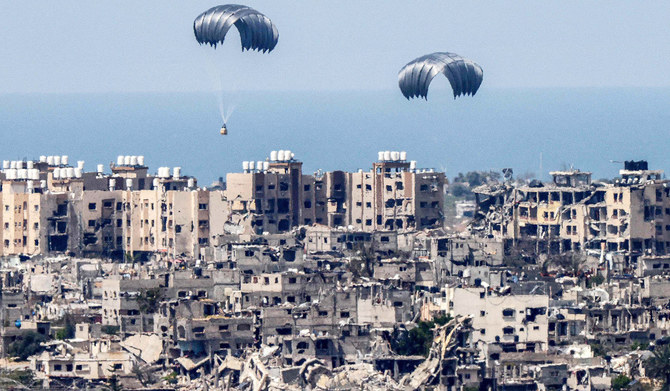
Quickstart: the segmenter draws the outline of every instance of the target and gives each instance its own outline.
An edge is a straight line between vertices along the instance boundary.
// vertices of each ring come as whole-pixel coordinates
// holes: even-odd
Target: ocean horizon
[[[476,96],[454,99],[446,88],[431,89],[428,101],[420,100],[406,101],[397,90],[361,91],[261,91],[225,93],[227,106],[236,108],[228,121],[228,136],[218,134],[222,123],[216,94],[212,92],[164,93],[0,94],[0,127],[7,138],[0,146],[0,160],[36,159],[41,155],[69,155],[71,161],[86,160],[85,171],[94,171],[96,163],[108,165],[119,155],[142,155],[153,173],[160,166],[181,166],[183,174],[196,176],[203,187],[229,172],[240,172],[243,160],[265,160],[271,150],[288,149],[304,164],[304,172],[369,169],[379,150],[407,151],[409,160],[418,160],[418,166],[445,171],[450,180],[460,172],[512,168],[516,174],[532,174],[546,180],[549,171],[573,168],[593,172],[594,179],[616,177],[623,160],[648,160],[651,169],[670,169],[668,126],[670,122],[670,88],[482,88]]]

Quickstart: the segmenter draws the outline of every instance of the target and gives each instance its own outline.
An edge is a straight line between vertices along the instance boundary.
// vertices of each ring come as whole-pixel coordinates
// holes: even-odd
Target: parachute
[[[233,24],[240,33],[242,50],[252,50],[268,52],[274,49],[278,41],[278,32],[271,20],[261,13],[249,7],[243,5],[230,4],[213,7],[202,13],[195,19],[193,27],[196,40],[201,44],[208,44],[215,47],[219,44],[223,44],[226,35]]]
[[[432,80],[437,74],[442,73],[446,76],[450,83],[453,91],[454,99],[461,95],[475,95],[483,80],[483,72],[481,67],[477,64],[470,60],[453,53],[443,52],[437,52],[417,58],[406,65],[400,71],[398,75],[399,86],[402,93],[408,100],[417,97],[421,97],[427,99],[428,88]]]

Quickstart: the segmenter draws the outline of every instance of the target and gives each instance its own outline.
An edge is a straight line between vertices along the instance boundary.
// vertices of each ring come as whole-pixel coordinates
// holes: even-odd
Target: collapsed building
[[[519,249],[536,254],[559,254],[571,251],[590,250],[609,253],[611,267],[620,271],[637,269],[640,257],[651,255],[666,255],[670,244],[670,192],[660,170],[648,170],[647,162],[627,162],[618,179],[611,184],[592,182],[590,173],[577,170],[552,172],[552,183],[542,183],[536,180],[526,185],[516,187],[508,184],[486,185],[474,189],[478,207],[472,231],[480,235],[494,237],[504,242],[506,251]]]

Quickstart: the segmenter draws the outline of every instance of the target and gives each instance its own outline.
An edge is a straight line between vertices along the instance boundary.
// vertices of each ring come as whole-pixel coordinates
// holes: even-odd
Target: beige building
[[[670,190],[667,186],[668,181],[661,179],[662,171],[646,169],[646,162],[627,162],[626,169],[620,171],[621,178],[610,184],[592,184],[590,173],[576,170],[570,171],[552,172],[553,183],[526,186],[515,188],[494,188],[486,187],[475,189],[478,202],[478,222],[474,226],[481,232],[505,240],[508,248],[513,244],[525,245],[539,253],[559,254],[565,251],[587,249],[602,250],[623,255],[623,267],[633,267],[638,257],[645,254],[664,255],[670,250]]]
[[[447,287],[442,309],[454,316],[472,316],[474,330],[472,337],[475,342],[493,343],[510,346],[517,351],[545,351],[548,347],[548,315],[549,297],[545,295],[513,295],[499,296],[491,294],[487,289],[473,287],[465,288]]]
[[[199,257],[210,244],[213,238],[221,234],[228,214],[222,191],[209,191],[197,188],[194,178],[182,176],[180,167],[174,168],[171,173],[167,167],[160,167],[156,176],[149,175],[142,157],[119,156],[116,164],[110,164],[112,175],[104,174],[102,165],[98,166],[97,172],[83,173],[83,162],[77,162],[77,168],[67,165],[67,157],[42,156],[39,161],[3,162],[2,183],[1,231],[2,255],[31,255],[64,252],[86,256],[123,257],[127,254],[134,256],[157,252],[173,257]]]
[[[405,153],[385,151],[379,154],[380,160],[374,163],[371,170],[352,173],[341,171],[335,171],[313,176],[302,174],[302,163],[292,157],[279,160],[274,150],[268,160],[255,163],[255,168],[250,168],[249,162],[243,162],[244,172],[228,174],[226,196],[231,214],[230,223],[227,227],[228,233],[271,233],[284,232],[300,225],[321,224],[330,227],[352,226],[360,231],[391,230],[411,230],[440,227],[443,219],[445,175],[431,170],[416,170],[416,162],[407,161]],[[279,151],[281,157],[285,151]]]

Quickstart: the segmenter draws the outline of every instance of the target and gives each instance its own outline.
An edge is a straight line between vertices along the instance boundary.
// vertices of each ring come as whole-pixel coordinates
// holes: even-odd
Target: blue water
[[[420,166],[445,170],[450,178],[462,171],[514,168],[515,173],[540,173],[540,153],[542,157],[543,177],[551,170],[573,167],[593,171],[594,178],[615,177],[621,165],[610,160],[648,159],[651,168],[670,169],[670,89],[611,88],[607,89],[482,89],[476,97],[450,98],[448,90],[431,90],[430,101],[406,101],[397,90],[361,92],[263,92],[239,93],[233,99],[236,109],[228,124],[229,136],[219,136],[221,121],[214,93],[38,95],[0,95],[0,129],[5,141],[0,143],[0,160],[36,158],[40,155],[68,154],[72,162],[85,159],[87,170],[94,170],[97,163],[109,164],[118,155],[145,155],[147,164],[154,170],[159,166],[182,166],[184,174],[197,176],[202,186],[229,172],[241,171],[241,160],[264,160],[272,149],[291,149],[304,164],[305,171],[369,168],[380,150],[406,150],[409,159],[418,160]]]

